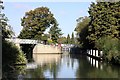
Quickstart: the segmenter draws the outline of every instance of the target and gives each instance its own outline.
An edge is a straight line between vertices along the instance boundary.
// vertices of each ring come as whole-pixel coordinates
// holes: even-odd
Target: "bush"
[[[2,75],[3,79],[8,80],[7,78],[13,78],[18,74],[23,74],[25,69],[24,70],[25,66],[22,66],[18,67],[20,66],[15,66],[15,64],[26,64],[27,62],[27,61],[24,54],[22,52],[17,46],[14,46],[16,45],[10,42],[6,42],[8,41],[3,40],[2,45],[2,73],[3,71]]]
[[[22,52],[17,46],[14,46],[16,45],[10,42],[4,41],[2,43],[2,58],[3,66],[10,65],[8,66],[13,66],[15,64],[20,64],[28,62],[27,61],[24,54]]]
[[[119,39],[110,37],[111,36],[104,36],[106,37],[102,37],[95,42],[95,47],[100,50],[102,50],[104,54],[103,53],[105,60],[106,60],[110,62],[116,63],[120,64],[120,44],[119,46],[120,42]]]
[[[54,42],[50,39],[46,40],[48,41],[48,44],[52,44]]]

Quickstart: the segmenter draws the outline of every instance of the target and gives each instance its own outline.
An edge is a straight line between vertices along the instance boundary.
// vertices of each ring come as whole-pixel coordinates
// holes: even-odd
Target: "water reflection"
[[[118,66],[114,66],[106,63],[104,62],[99,61],[94,59],[93,58],[84,56],[85,57],[82,56],[79,61],[79,65],[76,71],[76,77],[79,78],[118,78],[119,76],[119,67]]]
[[[34,54],[34,57],[33,55],[36,65],[37,63],[37,68],[33,69],[28,69],[27,72],[27,77],[32,78],[118,78],[120,73],[119,72],[119,67],[108,64],[107,63],[96,60],[90,57],[88,57],[84,55],[85,56],[78,54],[72,54],[64,53],[62,54]]]
[[[61,54],[33,54],[33,58],[36,64],[37,63],[39,65],[43,65],[53,63],[53,62],[58,63],[59,62],[61,58]]]
[[[91,65],[91,66],[101,69],[103,69],[102,61],[92,58],[88,56],[87,55],[87,59]]]
[[[23,79],[25,74],[26,74],[25,70],[26,66],[11,66],[12,68],[11,69],[7,67],[8,68],[3,68],[2,73],[2,80],[22,80]]]
[[[28,62],[26,69],[25,66],[20,68],[19,67],[12,71],[6,72],[5,75],[6,73],[5,77],[11,78],[10,77],[19,79],[24,78],[29,79],[27,78],[32,78],[32,80],[35,80],[39,78],[45,79],[48,78],[55,78],[53,79],[60,78],[118,78],[120,74],[120,68],[117,66],[111,65],[104,62],[99,61],[94,59],[90,57],[85,56],[78,54],[71,54],[65,53],[61,54],[34,54],[33,57],[35,62],[29,63]],[[14,80],[13,78],[12,80]]]

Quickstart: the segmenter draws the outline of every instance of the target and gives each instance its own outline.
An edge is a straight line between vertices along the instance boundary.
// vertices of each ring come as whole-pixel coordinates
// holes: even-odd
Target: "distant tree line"
[[[70,34],[67,35],[66,44],[75,44],[75,39],[73,31],[71,36],[70,38]]]
[[[87,49],[95,49],[102,50],[104,54],[104,59],[107,61],[115,63],[120,64],[120,1],[116,2],[99,2],[93,3],[90,5],[88,13],[89,13],[89,17],[81,17],[76,21],[78,22],[76,27],[75,30],[76,31],[78,36],[77,41],[78,45],[82,48]]]

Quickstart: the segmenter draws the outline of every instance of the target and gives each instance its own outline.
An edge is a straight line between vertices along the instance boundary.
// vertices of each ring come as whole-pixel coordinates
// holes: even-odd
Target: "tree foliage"
[[[23,28],[19,36],[19,38],[35,39],[41,39],[41,35],[43,34],[45,30],[51,26],[57,25],[56,24],[56,20],[53,15],[49,9],[50,8],[44,7],[39,7],[33,10],[29,10],[31,11],[25,13],[25,16],[20,20],[22,21],[21,24],[23,27]]]
[[[75,40],[74,33],[72,31],[71,40],[71,44],[75,44]]]
[[[69,33],[67,36],[67,42],[65,43],[70,44],[71,44],[71,41]]]
[[[90,20],[90,18],[85,16],[86,17],[81,17],[78,19],[77,20],[77,25],[75,29],[75,31],[76,31],[78,36],[77,41],[80,47],[81,46],[83,48],[88,48],[88,38],[87,40],[88,32],[88,28]]]
[[[27,62],[26,58],[22,51],[16,46],[14,46],[16,45],[12,43],[4,40],[2,43],[3,47],[2,45],[2,52],[3,50],[2,55],[2,69],[3,73],[2,74],[3,78],[10,78],[14,76],[12,75],[11,77],[11,72],[13,71],[17,71],[16,66],[14,65],[19,64],[26,64]],[[24,69],[23,67],[22,69]],[[22,71],[21,69],[20,71]]]
[[[66,44],[67,38],[65,37],[60,37],[58,40],[58,42],[62,44]]]
[[[110,2],[110,0],[107,1],[109,2],[100,2],[92,3],[90,7],[88,12],[90,16],[88,17],[90,18],[85,17],[87,18],[80,17],[77,21],[78,23],[76,29],[75,27],[75,32],[76,30],[78,37],[79,35],[78,40],[79,44],[84,48],[87,47],[88,49],[88,47],[93,49],[96,48],[103,51],[105,56],[103,57],[109,61],[111,61],[115,63],[120,63],[120,53],[119,55],[120,50],[119,47],[120,49],[119,43],[120,45],[120,1],[116,2]]]
[[[97,41],[100,37],[105,36],[107,35],[112,37],[115,38],[119,38],[120,36],[120,1],[118,2],[111,3],[109,2],[98,2],[95,4],[96,3],[92,3],[90,7],[88,12],[89,12],[91,20],[90,22],[89,29],[88,28],[89,34],[88,39],[89,39],[91,43],[95,43],[95,41]]]
[[[1,63],[2,67],[2,73],[3,71],[2,76],[2,78],[6,80],[8,80],[6,79],[11,77],[10,73],[11,75],[12,71],[16,71],[16,67],[15,64],[26,64],[27,62],[25,56],[20,49],[16,46],[15,45],[14,43],[9,42],[5,40],[5,38],[9,38],[13,36],[14,34],[11,27],[8,23],[8,19],[2,11],[4,8],[3,3],[4,2],[0,1],[0,38],[2,35],[2,65]]]
[[[44,35],[45,30],[50,27],[53,26],[55,26],[57,24],[56,21],[56,20],[53,15],[49,9],[50,8],[44,7],[39,7],[33,10],[29,10],[31,11],[25,13],[25,15],[21,20],[21,26],[23,26],[23,27],[22,31],[21,31],[19,36],[17,37],[24,39],[30,39],[45,40],[46,38],[46,36],[42,36],[43,33]],[[22,50],[25,51],[23,52],[27,54],[27,58],[29,62],[30,61],[32,60],[32,49],[33,49],[35,45],[24,45],[24,44],[20,46],[22,46]]]
[[[7,22],[8,22],[8,19],[2,11],[4,8],[3,3],[4,2],[0,1],[0,34],[2,37],[2,39],[12,37],[13,33],[14,34],[11,27]],[[1,32],[1,30],[2,30],[2,31]]]
[[[55,25],[51,27],[49,33],[53,42],[56,43],[58,43],[58,39],[60,38],[60,35],[61,37],[63,33],[62,33],[60,28],[58,27],[56,26],[58,25]]]
[[[120,65],[120,56],[119,52],[120,52],[119,46],[120,38],[120,1],[118,2],[97,2],[96,4],[94,3],[91,4],[91,8],[90,6],[88,13],[89,12],[91,20],[88,28],[88,33],[89,33],[87,37],[88,38],[90,43],[94,45],[93,47],[101,50],[104,51],[104,56],[105,54],[104,58],[105,58],[109,61],[113,62],[114,63],[119,63]]]

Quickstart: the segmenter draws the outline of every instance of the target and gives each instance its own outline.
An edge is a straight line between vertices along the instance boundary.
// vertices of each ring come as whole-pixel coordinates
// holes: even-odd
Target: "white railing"
[[[38,44],[38,40],[25,39],[18,39],[20,38],[10,39],[6,38],[5,40],[18,44]]]

